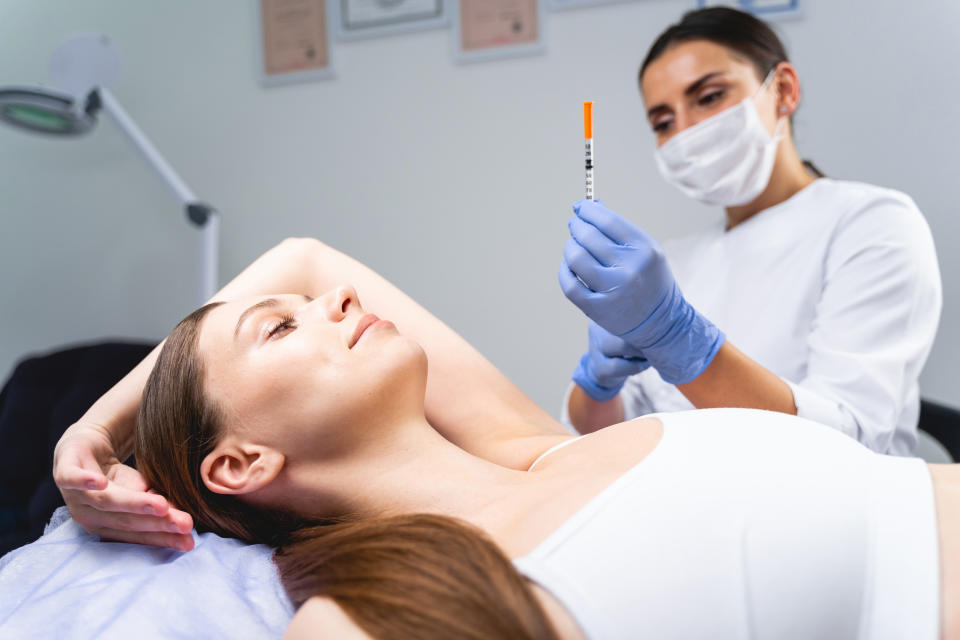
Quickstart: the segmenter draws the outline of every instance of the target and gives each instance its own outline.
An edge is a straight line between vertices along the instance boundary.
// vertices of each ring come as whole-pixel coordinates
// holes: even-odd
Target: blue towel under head
[[[0,558],[0,638],[123,638],[281,638],[294,612],[281,584],[268,546],[247,544],[210,533],[194,534],[195,550],[183,552],[131,544],[102,542],[71,520],[65,507],[59,508],[41,538]]]

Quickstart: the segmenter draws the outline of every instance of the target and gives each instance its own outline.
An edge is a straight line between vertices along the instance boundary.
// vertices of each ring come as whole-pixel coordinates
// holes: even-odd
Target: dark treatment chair
[[[67,427],[78,419],[104,393],[136,365],[153,348],[153,344],[108,342],[70,348],[24,359],[16,366],[0,392],[0,555],[38,538],[53,511],[64,502],[52,479],[52,453],[56,443]]]

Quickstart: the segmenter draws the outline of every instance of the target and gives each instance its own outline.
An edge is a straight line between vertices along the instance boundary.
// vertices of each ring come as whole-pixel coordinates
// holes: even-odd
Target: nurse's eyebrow
[[[234,335],[235,341],[238,337],[243,324],[250,315],[261,309],[275,307],[279,305],[279,301],[275,298],[269,298],[254,304],[246,309],[240,316],[236,325]]]
[[[702,86],[704,84],[715,77],[723,74],[723,72],[713,72],[706,74],[690,85],[684,90],[684,95],[689,96],[697,92]]]
[[[689,96],[695,93],[706,83],[717,76],[723,75],[723,71],[719,71],[715,72],[711,72],[706,74],[688,86],[684,91],[684,96]],[[669,107],[665,103],[661,103],[652,107],[647,111],[648,119],[653,117],[657,113],[664,111],[668,111]]]

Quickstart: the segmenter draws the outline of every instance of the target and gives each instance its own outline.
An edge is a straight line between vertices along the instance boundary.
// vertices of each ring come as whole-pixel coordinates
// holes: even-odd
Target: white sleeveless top
[[[716,409],[656,415],[665,426],[662,440],[649,455],[606,488],[526,556],[513,561],[520,572],[555,595],[591,639],[675,638],[874,639],[884,638],[937,639],[939,627],[939,570],[936,523],[930,474],[923,460],[876,455],[845,435],[820,424],[784,414],[744,409]]]

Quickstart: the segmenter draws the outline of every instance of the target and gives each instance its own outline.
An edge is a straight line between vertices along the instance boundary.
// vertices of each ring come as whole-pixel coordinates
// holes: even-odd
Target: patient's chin
[[[426,353],[420,344],[411,338],[400,335],[392,339],[378,352],[376,369],[379,369],[379,378],[384,385],[392,386],[398,383],[405,384],[417,384],[421,382],[425,383],[427,368],[427,358]]]
[[[416,385],[424,390],[420,393],[425,393],[425,389],[428,366],[427,354],[421,345],[413,339],[405,338],[401,344],[400,362],[398,364],[396,375],[400,377],[405,385]]]

